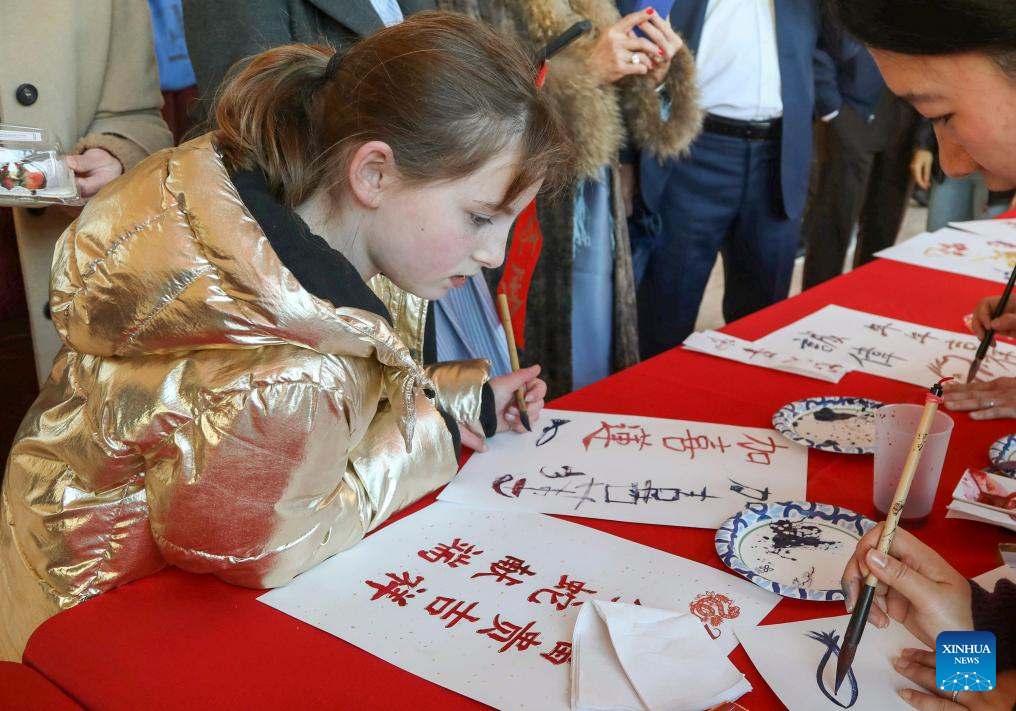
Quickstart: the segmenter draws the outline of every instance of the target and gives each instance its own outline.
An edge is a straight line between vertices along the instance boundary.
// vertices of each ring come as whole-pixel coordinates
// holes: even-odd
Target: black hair
[[[825,0],[826,7],[852,35],[869,47],[902,54],[931,56],[965,53],[985,53],[993,59],[1012,77],[1016,80],[1016,2],[1012,0]]]

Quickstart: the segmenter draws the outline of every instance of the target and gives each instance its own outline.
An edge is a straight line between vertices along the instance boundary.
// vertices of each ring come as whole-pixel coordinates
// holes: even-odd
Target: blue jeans
[[[613,283],[614,252],[613,245],[613,222],[610,203],[611,189],[611,176],[608,168],[601,168],[597,180],[586,179],[580,182],[576,193],[575,230],[583,233],[584,239],[575,241],[574,248],[571,319],[572,361],[572,388],[578,389],[610,375],[612,362],[614,290]]]
[[[988,190],[983,177],[978,172],[961,178],[945,177],[942,182],[932,182],[928,208],[927,230],[933,232],[947,226],[950,222],[975,220],[984,218],[987,206]]]
[[[800,233],[800,218],[786,218],[781,206],[779,165],[780,141],[752,141],[705,132],[696,140],[687,159],[667,162],[668,176],[657,201],[663,234],[651,254],[638,292],[640,337],[643,357],[649,357],[679,345],[693,330],[706,284],[718,254],[722,253],[725,273],[724,316],[728,323],[787,297]]]

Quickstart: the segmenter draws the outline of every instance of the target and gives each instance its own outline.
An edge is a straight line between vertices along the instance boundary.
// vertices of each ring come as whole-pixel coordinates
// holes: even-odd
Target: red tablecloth
[[[209,577],[169,570],[99,597],[51,619],[31,637],[24,659],[86,706],[97,709],[176,708],[455,708],[477,706],[475,702],[403,671],[344,642],[255,601],[259,592],[233,587]],[[768,427],[776,408],[802,397],[832,394],[862,395],[888,402],[924,402],[922,388],[861,374],[848,374],[838,386],[676,349],[553,403],[556,407]],[[963,317],[981,297],[1001,291],[998,284],[881,260],[729,326],[727,332],[752,340],[832,303],[951,330],[964,331]],[[989,443],[1013,430],[1013,421],[975,422],[962,414],[953,414],[956,424],[931,522],[915,533],[938,550],[966,576],[974,576],[998,565],[997,543],[1016,538],[993,526],[943,518],[951,492],[966,466],[986,464]],[[876,518],[872,503],[871,458],[810,452],[808,499],[839,504]],[[713,531],[570,518],[605,532],[724,569],[713,550]],[[764,622],[773,623],[844,614],[843,604],[783,599]],[[740,702],[751,710],[783,708],[740,647],[730,657],[756,688]],[[455,650],[444,650],[449,663],[456,664]],[[432,503],[430,496],[412,509]]]
[[[38,711],[44,709],[48,711],[83,711],[81,707],[37,671],[23,664],[0,661],[0,709],[7,711]]]

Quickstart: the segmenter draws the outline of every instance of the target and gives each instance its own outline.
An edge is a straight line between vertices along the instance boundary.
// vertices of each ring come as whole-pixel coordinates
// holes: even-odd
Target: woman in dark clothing
[[[1016,187],[1016,4],[1008,0],[827,0],[827,4],[846,29],[869,47],[890,90],[913,104],[934,125],[942,170],[954,178],[980,171],[990,190],[1003,191]],[[870,621],[884,628],[891,618],[902,623],[925,643],[933,644],[938,632],[980,630],[993,631],[997,640],[998,685],[991,691],[944,692],[935,684],[934,653],[908,649],[894,664],[898,672],[928,691],[900,690],[901,697],[917,709],[1011,709],[1016,699],[1016,616],[1012,612],[1016,597],[1016,585],[1003,580],[992,593],[971,585],[933,550],[900,530],[895,537],[889,557],[874,550],[880,527],[863,537],[843,576],[848,608],[855,602],[864,578],[870,571],[880,580],[881,609],[872,608]],[[1016,380],[1004,378],[985,383],[953,386],[944,398],[952,410],[972,410],[974,419],[1016,416]],[[974,330],[981,336],[989,326],[1006,335],[1016,335],[1016,300],[1010,301],[1006,314],[993,321],[990,315],[999,297],[982,300],[975,311]]]

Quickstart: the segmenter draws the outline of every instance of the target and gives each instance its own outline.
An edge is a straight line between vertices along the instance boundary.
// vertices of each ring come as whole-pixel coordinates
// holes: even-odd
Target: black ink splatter
[[[815,571],[815,567],[811,565],[808,570],[792,580],[792,584],[805,589],[811,585]]]
[[[839,656],[840,650],[838,642],[839,636],[834,632],[820,632],[812,631],[804,635],[825,645],[826,651],[819,663],[816,675],[816,680],[819,690],[832,702],[842,708],[851,708],[856,702],[858,698],[858,686],[856,678],[852,669],[848,671],[847,679],[850,686],[850,697],[847,703],[841,702],[826,688],[824,678],[824,671],[827,664],[833,655]]]
[[[839,413],[828,407],[825,407],[818,410],[813,413],[814,419],[821,422],[829,422],[843,420],[854,419],[857,415],[853,413]]]
[[[796,561],[795,557],[789,555],[790,551],[802,548],[821,549],[827,549],[838,548],[841,544],[837,541],[821,540],[821,527],[806,524],[802,521],[778,520],[771,524],[770,529],[774,535],[770,536],[762,536],[763,540],[770,541],[768,552],[789,560]]]

